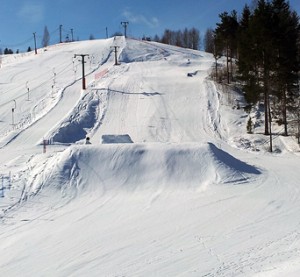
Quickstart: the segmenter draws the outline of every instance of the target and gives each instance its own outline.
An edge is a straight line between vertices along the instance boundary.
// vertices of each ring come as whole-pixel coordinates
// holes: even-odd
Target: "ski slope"
[[[262,135],[246,135],[247,114],[241,109],[234,109],[229,99],[229,94],[208,77],[214,61],[210,54],[151,42],[144,42],[118,37],[110,39],[78,42],[56,45],[40,50],[37,56],[32,53],[3,56],[0,71],[0,188],[0,276],[300,276],[300,231],[299,147],[293,138],[278,137],[274,142],[276,152],[272,154],[266,151],[266,138]],[[81,90],[81,62],[74,58],[74,54],[88,54],[85,65],[87,89]],[[118,46],[118,59],[119,65],[115,65],[114,46]],[[230,95],[242,102],[242,96],[232,91]],[[90,137],[91,145],[84,144],[86,136]]]

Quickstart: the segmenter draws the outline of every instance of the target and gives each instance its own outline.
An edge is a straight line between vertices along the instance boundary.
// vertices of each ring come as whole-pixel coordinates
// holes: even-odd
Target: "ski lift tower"
[[[85,62],[84,60],[86,56],[90,56],[87,54],[75,54],[74,57],[75,58],[79,56],[83,59],[81,59],[82,65],[82,89],[85,90],[86,88],[85,73],[85,68],[84,66]]]

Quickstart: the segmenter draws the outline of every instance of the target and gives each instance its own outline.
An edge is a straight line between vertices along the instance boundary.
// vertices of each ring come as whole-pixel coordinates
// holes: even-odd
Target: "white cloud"
[[[44,16],[44,9],[43,5],[36,3],[29,2],[25,2],[18,12],[18,16],[29,22],[33,23],[37,23],[43,20]]]
[[[123,16],[130,22],[137,23],[141,23],[146,25],[149,27],[153,28],[159,26],[159,20],[155,17],[149,18],[149,19],[147,18],[143,15],[138,15],[134,14],[130,11],[129,10],[125,10],[123,13]]]

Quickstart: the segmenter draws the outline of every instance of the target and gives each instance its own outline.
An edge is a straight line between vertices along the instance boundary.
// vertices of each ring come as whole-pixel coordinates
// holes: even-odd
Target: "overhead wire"
[[[32,35],[31,37],[29,37],[23,41],[14,43],[6,43],[1,40],[0,43],[0,48],[14,48],[23,46],[31,42],[32,42],[33,44],[34,40]],[[50,32],[49,34],[50,36],[54,34],[58,31],[59,31],[59,28],[56,28],[56,29]],[[41,39],[43,38],[43,35],[36,33],[36,38]]]

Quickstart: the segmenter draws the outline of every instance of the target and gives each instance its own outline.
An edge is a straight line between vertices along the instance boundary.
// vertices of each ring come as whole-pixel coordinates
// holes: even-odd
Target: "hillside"
[[[0,276],[298,276],[300,272],[300,232],[299,147],[293,138],[277,137],[274,143],[276,151],[273,155],[267,151],[267,140],[259,131],[259,117],[255,136],[246,134],[247,112],[234,108],[227,92],[208,77],[214,61],[210,54],[151,42],[144,42],[117,37],[112,39],[77,42],[56,45],[40,50],[37,56],[32,53],[4,56],[0,73],[0,172],[2,180],[0,204]],[[81,90],[81,62],[74,58],[74,54],[87,54],[85,66],[87,89]],[[242,95],[231,91],[229,96],[243,103]],[[115,65],[114,46],[118,46],[119,65]],[[91,144],[85,144],[85,137],[90,137]]]

